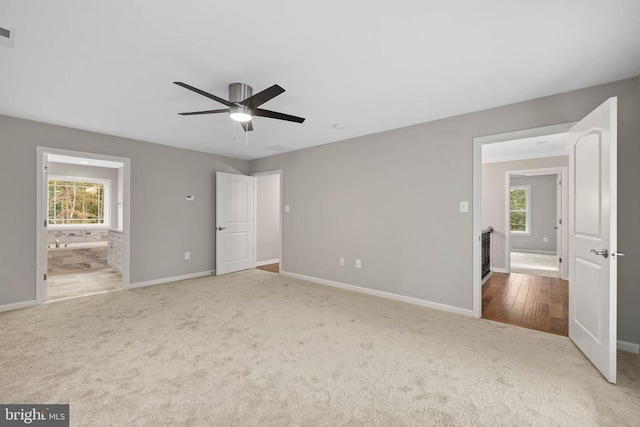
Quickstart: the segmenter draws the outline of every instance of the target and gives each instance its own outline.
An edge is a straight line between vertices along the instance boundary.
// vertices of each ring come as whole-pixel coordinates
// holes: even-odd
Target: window
[[[531,232],[530,222],[531,212],[530,185],[522,185],[518,186],[510,186],[510,232],[513,234],[530,234]]]
[[[48,225],[55,227],[73,226],[92,227],[98,226],[103,227],[109,227],[109,206],[110,180],[104,179],[77,177],[50,176],[48,182]]]

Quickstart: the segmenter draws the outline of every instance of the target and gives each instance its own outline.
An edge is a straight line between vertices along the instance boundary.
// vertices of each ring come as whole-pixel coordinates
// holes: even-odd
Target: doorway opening
[[[528,170],[506,171],[505,176],[504,229],[505,257],[505,273],[517,273],[545,277],[567,279],[567,216],[568,194],[566,186],[567,165],[557,167],[541,168]],[[564,163],[563,159],[568,161],[568,155],[563,155],[552,158],[549,163]],[[518,163],[546,163],[544,159],[524,159]],[[491,165],[483,162],[483,168],[499,168],[508,163],[499,163]],[[484,220],[490,220],[487,214]],[[484,193],[493,192],[488,189]]]
[[[494,230],[489,227],[481,233],[485,212],[482,157],[484,146],[516,139],[544,137],[568,132],[568,186],[568,214],[566,218],[568,256],[566,269],[569,275],[567,296],[568,300],[568,336],[610,383],[616,383],[617,297],[617,261],[621,255],[617,249],[617,97],[607,99],[578,122],[478,138],[473,138],[473,230],[475,238],[473,245],[473,310],[477,317],[482,317],[484,303],[489,302],[489,296],[483,293],[483,271],[481,267],[491,263],[482,255],[480,242],[491,241],[484,236]],[[521,292],[509,290],[505,306],[515,307]],[[539,282],[540,276],[504,274],[504,281],[521,275],[520,283],[531,276]],[[545,307],[537,303],[530,312],[552,312],[551,305]],[[550,290],[545,299],[552,302],[554,297]],[[545,294],[539,288],[532,293]],[[508,232],[502,229],[503,239]]]
[[[277,170],[253,174],[256,178],[256,216],[255,248],[256,258],[256,268],[265,271],[275,273],[279,273],[281,268],[281,244],[282,216],[281,212],[282,200],[282,170]]]
[[[566,182],[568,161],[568,130],[572,124],[560,125],[474,139],[474,227],[491,231],[485,262],[489,263],[483,277],[478,277],[474,289],[474,311],[477,316],[501,322],[561,335],[568,336],[568,288],[566,263],[567,255],[567,219],[568,193],[561,183]],[[479,261],[483,255],[480,250],[474,257],[474,262]]]
[[[129,210],[127,201],[129,197],[129,159],[41,147],[38,148],[37,228],[37,298],[40,303],[84,296],[127,288],[129,283]]]

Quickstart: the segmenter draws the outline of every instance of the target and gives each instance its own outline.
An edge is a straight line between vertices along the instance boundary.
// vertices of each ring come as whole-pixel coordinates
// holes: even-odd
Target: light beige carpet
[[[558,256],[550,254],[532,253],[525,252],[511,251],[510,256],[511,260],[510,271],[516,273],[555,278],[559,277],[559,271]]]
[[[619,385],[609,385],[567,338],[488,321],[474,319],[308,283],[257,270],[216,277],[210,277],[56,302],[32,308],[0,314],[0,403],[71,403],[71,425],[104,426],[165,425],[169,426],[300,425],[395,425],[540,425],[611,426],[636,425],[640,419],[640,367],[637,356],[620,353]]]

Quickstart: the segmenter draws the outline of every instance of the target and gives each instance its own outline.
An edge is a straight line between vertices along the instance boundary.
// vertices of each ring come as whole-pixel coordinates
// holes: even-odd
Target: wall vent
[[[15,44],[15,34],[17,32],[13,29],[0,26],[0,45],[4,45],[13,48]]]

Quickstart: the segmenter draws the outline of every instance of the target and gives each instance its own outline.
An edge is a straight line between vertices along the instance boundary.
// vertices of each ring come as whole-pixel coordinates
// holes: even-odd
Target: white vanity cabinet
[[[123,235],[121,231],[113,230],[108,231],[108,265],[118,272],[122,274],[122,247]]]

